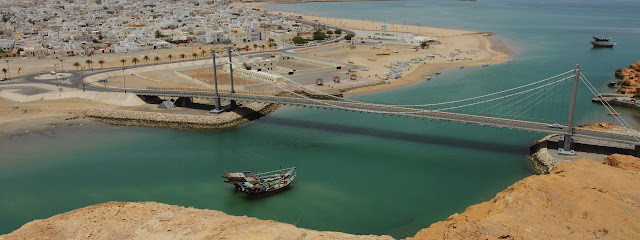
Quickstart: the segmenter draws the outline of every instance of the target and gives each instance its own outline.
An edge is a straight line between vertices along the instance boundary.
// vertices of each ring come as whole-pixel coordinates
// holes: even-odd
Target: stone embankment
[[[554,134],[545,137],[536,141],[530,146],[530,150],[531,154],[528,158],[530,166],[533,172],[537,174],[548,174],[559,162],[550,155],[548,151],[548,140],[553,137],[558,135]]]
[[[181,114],[141,111],[136,111],[113,109],[99,109],[93,108],[86,111],[84,115],[97,121],[112,124],[130,126],[169,128],[184,129],[216,129],[232,127],[261,117],[277,109],[278,105],[261,103],[251,103],[244,107],[241,107],[229,112],[222,113],[217,115],[201,115]]]

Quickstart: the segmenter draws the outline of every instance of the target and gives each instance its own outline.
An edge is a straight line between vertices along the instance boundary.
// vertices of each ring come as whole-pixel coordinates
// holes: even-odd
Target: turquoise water
[[[471,205],[491,199],[496,193],[530,174],[525,161],[528,145],[542,134],[349,112],[285,107],[262,119],[234,129],[203,132],[99,125],[61,128],[46,132],[0,139],[0,233],[10,232],[27,222],[85,206],[108,201],[150,201],[220,210],[233,215],[244,215],[296,224],[300,227],[360,234],[389,234],[395,237],[406,237]],[[640,18],[633,12],[640,4],[630,1],[608,1],[604,7],[601,1],[574,1],[567,3],[548,1],[486,1],[470,2],[448,1],[402,1],[396,2],[310,3],[285,5],[277,7],[329,16],[360,18],[495,32],[519,50],[511,63],[487,67],[448,71],[428,82],[394,90],[357,96],[361,100],[403,103],[420,103],[471,97],[541,79],[567,70],[580,62],[586,75],[602,90],[606,90],[605,84],[613,79],[613,70],[638,60],[640,32],[633,24]],[[218,176],[224,170],[271,170],[281,167],[298,166],[299,176],[292,188],[283,193],[256,200],[246,199]],[[581,90],[578,112],[579,122],[589,122],[600,116],[600,109],[588,100],[589,96]],[[613,49],[592,50],[588,42],[592,35],[610,36],[619,44]],[[553,119],[561,123],[566,117],[559,113]],[[630,120],[634,120],[632,113],[624,113]]]

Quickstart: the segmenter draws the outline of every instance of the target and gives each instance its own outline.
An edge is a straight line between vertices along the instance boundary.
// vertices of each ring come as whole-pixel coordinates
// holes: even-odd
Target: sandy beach
[[[313,16],[304,14],[272,10],[264,7],[265,3],[240,3],[237,7],[256,8],[266,10],[270,12],[317,22],[345,29],[364,32],[369,31],[379,31],[381,25],[387,25],[387,32],[407,33],[428,37],[436,37],[442,43],[438,45],[432,45],[426,50],[439,53],[446,56],[451,53],[457,53],[456,49],[466,52],[473,51],[473,55],[467,54],[471,60],[450,62],[443,58],[436,57],[434,60],[426,61],[422,64],[413,65],[410,70],[403,72],[402,78],[392,80],[386,84],[354,89],[343,94],[350,95],[386,90],[399,87],[408,86],[419,82],[445,68],[478,66],[502,63],[508,60],[513,52],[506,44],[494,37],[492,33],[409,25],[402,25],[375,21]],[[395,45],[383,45],[378,49],[356,46],[356,49],[350,49],[345,46],[331,50],[314,53],[305,54],[305,56],[346,64],[350,61],[359,66],[370,71],[359,73],[365,77],[383,76],[384,72],[390,71],[385,66],[391,62],[400,61],[407,61],[414,57],[425,56],[425,51],[416,51],[405,46]],[[388,55],[376,55],[381,51],[394,53]],[[373,41],[367,39],[363,41]],[[464,56],[463,52],[460,56]]]

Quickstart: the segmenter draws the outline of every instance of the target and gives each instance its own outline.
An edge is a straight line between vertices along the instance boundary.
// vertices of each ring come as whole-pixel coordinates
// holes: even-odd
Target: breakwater
[[[262,103],[251,103],[244,107],[240,107],[232,111],[223,113],[218,115],[201,115],[181,114],[154,112],[111,109],[100,109],[94,108],[86,110],[84,115],[96,121],[111,124],[128,126],[147,127],[185,129],[219,129],[233,127],[261,117],[277,109],[279,105]]]
[[[555,167],[558,162],[549,154],[548,149],[548,145],[549,139],[558,135],[553,133],[553,135],[549,135],[541,139],[535,141],[530,147],[531,156],[529,154],[528,160],[531,168],[534,173],[539,174],[547,174]]]

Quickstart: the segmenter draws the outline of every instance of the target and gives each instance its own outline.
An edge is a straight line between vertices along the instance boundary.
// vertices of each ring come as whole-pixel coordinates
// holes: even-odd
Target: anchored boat
[[[290,168],[261,173],[254,173],[253,171],[235,172],[223,172],[222,177],[228,179],[224,181],[233,184],[237,190],[245,193],[252,197],[262,196],[281,191],[290,185],[298,174],[295,171],[295,166]]]
[[[597,36],[593,36],[594,41],[591,42],[594,48],[611,48],[616,45],[616,43],[610,42],[610,38],[599,37]]]

